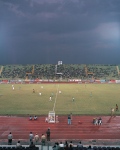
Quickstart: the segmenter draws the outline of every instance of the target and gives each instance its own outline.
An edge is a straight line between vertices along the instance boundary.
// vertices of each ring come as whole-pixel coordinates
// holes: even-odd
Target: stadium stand
[[[118,71],[119,69],[119,64],[117,68],[116,65],[92,65],[74,64],[64,64],[60,65],[46,64],[38,64],[34,65],[34,72],[33,69],[33,65],[4,65],[2,68],[1,75],[0,77],[4,79],[25,79],[27,74],[29,79],[37,79],[35,78],[44,79],[59,79],[61,76],[63,80],[74,79],[85,79],[89,78],[100,79],[118,79],[119,77]],[[57,69],[56,67],[57,65]],[[29,75],[30,73],[30,77]]]
[[[107,79],[105,80],[114,79],[119,79],[119,70],[120,66],[118,64],[117,68],[116,65],[91,65],[77,64],[73,64],[65,65],[67,64],[57,65],[57,70],[55,70],[55,65],[49,64],[37,64],[35,65],[34,66],[34,73],[32,73],[33,69],[33,65],[5,65],[0,67],[0,78],[3,79],[26,79],[26,73],[30,73],[31,75],[28,77],[31,79],[37,79],[35,78],[44,79],[56,79],[60,78],[61,74],[60,75],[56,75],[56,71],[58,73],[62,73],[62,78],[63,80],[74,79],[83,79],[83,80],[87,78],[102,79]],[[120,150],[120,147],[118,146],[110,146],[112,147],[104,146],[92,146],[90,149],[88,146],[84,146],[81,148],[73,147],[73,150],[90,150],[88,149],[97,150]],[[28,145],[26,147],[25,145],[21,148],[16,148],[15,145],[8,146],[6,145],[0,145],[0,150],[23,150],[28,150],[30,149]],[[40,145],[38,146],[37,144],[37,147],[31,149],[34,150],[39,150],[39,149],[43,150],[52,149],[52,146],[47,146],[43,147]],[[60,148],[60,150],[62,150],[65,148]]]

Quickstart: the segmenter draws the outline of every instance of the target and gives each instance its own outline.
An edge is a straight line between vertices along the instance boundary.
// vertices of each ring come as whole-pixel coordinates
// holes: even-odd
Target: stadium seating
[[[0,77],[6,79],[16,79],[20,78],[21,79],[25,79],[26,77],[26,73],[31,74],[30,79],[37,79],[35,78],[44,79],[56,79],[60,77],[61,75],[61,74],[58,73],[62,73],[62,80],[63,79],[76,79],[74,78],[84,79],[94,77],[94,79],[102,78],[103,79],[109,79],[118,78],[118,73],[116,67],[116,65],[92,65],[74,64],[69,64],[57,65],[57,68],[56,65],[48,64],[41,64],[37,65],[34,65],[34,71],[33,69],[33,65],[4,65],[2,69],[1,75]],[[87,72],[85,71],[85,67],[87,68]]]

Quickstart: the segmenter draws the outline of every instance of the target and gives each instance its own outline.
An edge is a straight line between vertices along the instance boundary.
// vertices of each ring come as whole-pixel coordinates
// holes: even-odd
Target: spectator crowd
[[[37,65],[8,65],[0,66],[1,69],[0,78],[9,79],[17,79],[15,78],[25,79],[26,77],[30,79],[37,79],[35,78],[44,79],[51,79],[60,78],[62,75],[62,79],[72,79],[74,78],[85,79],[89,77],[100,78],[109,78],[109,77],[113,78],[117,78],[118,76],[118,72],[116,68],[116,65],[91,65],[73,64],[64,64],[60,65],[46,64],[41,64]]]

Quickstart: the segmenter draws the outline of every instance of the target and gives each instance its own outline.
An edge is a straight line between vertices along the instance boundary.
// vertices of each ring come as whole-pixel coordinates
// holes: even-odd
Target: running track
[[[47,129],[50,127],[51,131],[51,139],[62,139],[66,140],[79,139],[85,140],[83,139],[120,139],[120,116],[116,116],[112,117],[108,116],[101,116],[103,121],[103,124],[100,126],[96,126],[92,124],[92,121],[94,116],[73,116],[72,119],[72,125],[68,125],[67,122],[67,116],[58,116],[59,120],[59,123],[55,123],[49,124],[45,122],[45,116],[40,116],[39,115],[38,120],[34,121],[35,120],[29,121],[28,117],[24,117],[10,116],[12,117],[6,116],[0,116],[0,140],[3,139],[1,140],[7,139],[8,133],[11,132],[12,132],[14,140],[15,139],[28,139],[29,136],[28,136],[30,132],[33,132],[33,134],[38,133],[40,136],[40,138],[42,133],[44,133],[45,134]],[[80,121],[81,121],[81,123],[77,123]]]

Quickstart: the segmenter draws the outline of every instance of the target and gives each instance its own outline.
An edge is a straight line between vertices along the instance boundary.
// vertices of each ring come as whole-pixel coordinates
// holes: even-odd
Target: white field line
[[[58,83],[56,94],[54,105],[53,108],[53,112],[55,109],[55,107],[57,99],[59,87],[59,85]]]

